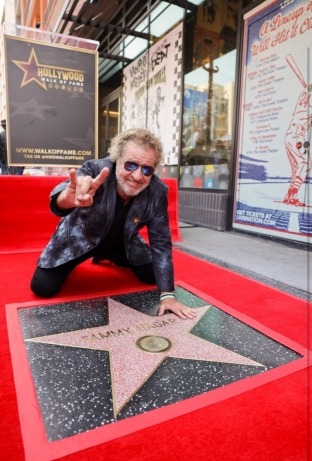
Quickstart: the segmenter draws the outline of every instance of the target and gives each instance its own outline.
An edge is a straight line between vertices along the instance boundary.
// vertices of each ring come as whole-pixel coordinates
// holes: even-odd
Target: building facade
[[[294,51],[303,44],[295,41],[295,28],[299,26],[302,36],[310,27],[309,1],[277,1],[227,0],[161,1],[157,0],[109,2],[103,0],[69,1],[23,1],[15,9],[15,20],[23,26],[99,42],[99,68],[98,157],[105,157],[112,136],[127,126],[126,119],[131,119],[140,125],[156,127],[156,117],[164,123],[159,135],[165,138],[174,132],[177,155],[168,155],[158,174],[162,177],[177,177],[179,185],[179,217],[183,221],[221,231],[232,229],[297,241],[309,241],[311,219],[306,207],[308,199],[281,199],[282,205],[277,207],[278,219],[261,197],[272,192],[271,183],[291,182],[292,171],[281,176],[269,170],[273,160],[262,153],[275,150],[269,145],[271,128],[278,130],[273,122],[261,123],[264,119],[260,110],[255,111],[248,127],[248,104],[255,106],[256,99],[265,106],[264,96],[271,92],[277,95],[272,104],[278,101],[278,89],[273,80],[265,82],[266,77],[254,77],[253,85],[242,88],[242,77],[248,83],[247,69],[253,65],[248,59],[248,41],[254,40],[257,21],[263,24],[259,37],[250,48],[259,73],[269,58],[268,44],[283,55],[286,36]],[[179,60],[180,66],[171,91],[169,85],[164,79],[162,88],[167,88],[167,101],[178,86],[179,99],[173,99],[171,106],[176,108],[176,120],[170,120],[160,84],[157,92],[148,91],[141,110],[132,117],[129,102],[130,89],[126,94],[127,75],[134,75],[146,56],[147,62],[158,45],[159,56],[164,56],[165,51],[159,51],[162,43],[168,44],[171,36],[179,26],[181,39]],[[299,179],[308,191],[311,164],[309,159],[302,165],[308,172]],[[9,11],[12,22],[12,2],[6,0],[2,20],[7,22]],[[6,109],[3,78],[1,84],[1,110],[4,119]],[[253,95],[243,108],[242,101],[251,87]],[[241,131],[245,126],[248,140],[243,144]],[[311,156],[307,144],[305,150],[300,157]],[[282,228],[280,222],[285,219],[289,221],[288,227]],[[141,82],[146,88],[151,78]],[[310,130],[303,143],[309,143]],[[280,67],[276,66],[274,73],[278,76]],[[252,198],[252,204],[245,197],[246,193]],[[291,101],[284,107],[290,111]],[[284,149],[280,140],[278,150]],[[301,230],[305,221],[307,229]],[[151,64],[146,71],[151,73]]]

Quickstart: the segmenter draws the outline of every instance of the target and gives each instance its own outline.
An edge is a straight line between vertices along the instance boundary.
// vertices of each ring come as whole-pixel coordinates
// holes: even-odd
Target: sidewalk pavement
[[[282,243],[265,239],[255,235],[248,235],[232,231],[222,232],[196,226],[181,222],[179,222],[182,242],[174,243],[174,247],[183,251],[261,282],[298,297],[311,301],[312,273],[312,257],[311,250],[297,246],[290,247]]]

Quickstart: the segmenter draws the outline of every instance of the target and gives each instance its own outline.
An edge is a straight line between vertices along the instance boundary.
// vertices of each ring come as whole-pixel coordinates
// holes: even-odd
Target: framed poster
[[[244,38],[242,60],[242,73],[239,106],[238,150],[234,207],[233,227],[263,234],[305,242],[312,234],[312,217],[311,212],[312,198],[309,191],[311,187],[311,134],[312,114],[311,53],[312,3],[308,0],[284,1],[268,0],[245,15],[243,19],[244,29]]]
[[[79,165],[86,160],[97,157],[97,122],[98,92],[97,74],[98,64],[96,51],[43,42],[5,35],[4,40],[6,63],[7,109],[7,119],[8,164],[13,165],[54,166],[69,167]]]
[[[183,23],[181,23],[133,62],[124,69],[123,78],[123,105],[122,126],[123,130],[140,127],[147,128],[162,140],[164,148],[166,165],[177,165],[180,146],[180,137],[182,94],[182,59],[183,37]]]

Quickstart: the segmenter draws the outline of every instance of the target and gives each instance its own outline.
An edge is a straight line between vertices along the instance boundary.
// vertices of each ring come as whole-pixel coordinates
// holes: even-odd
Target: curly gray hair
[[[112,139],[110,147],[108,151],[110,159],[114,162],[116,162],[118,158],[122,156],[124,148],[129,141],[134,142],[142,146],[146,146],[154,150],[155,154],[155,168],[163,161],[163,146],[161,141],[153,133],[146,129],[142,128],[136,128],[124,131],[118,134]]]

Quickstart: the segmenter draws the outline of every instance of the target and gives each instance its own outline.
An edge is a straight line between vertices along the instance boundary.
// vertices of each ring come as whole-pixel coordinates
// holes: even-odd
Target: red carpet
[[[311,414],[309,381],[306,368],[257,387],[167,421],[76,453],[61,459],[71,461],[103,460],[108,461],[252,461],[308,461],[311,457],[309,441]],[[39,255],[39,251],[47,241],[57,221],[48,211],[48,192],[60,178],[36,177],[1,177],[0,179],[0,191],[3,198],[1,206],[0,247],[0,275],[1,279],[0,310],[1,392],[0,459],[6,461],[23,461],[25,457],[20,428],[5,314],[5,305],[39,300],[30,292],[29,283]],[[311,320],[308,303],[214,265],[174,250],[175,279],[189,285],[237,311],[267,328],[305,348],[311,348]],[[131,274],[113,267],[95,266],[88,261],[75,270],[59,297],[95,296],[105,292],[147,289]],[[170,186],[170,222],[174,241],[180,240],[176,210],[177,189],[175,183]]]
[[[249,461],[253,459],[267,461],[309,461],[308,413],[311,409],[309,404],[307,368],[235,396],[184,415],[63,458],[67,460],[83,461],[96,459],[142,461],[178,460]],[[175,251],[174,256],[177,280],[188,284],[253,319],[268,328],[305,348],[310,345],[308,303],[196,258]],[[0,321],[1,335],[1,435],[0,458],[4,460],[25,460],[21,436],[7,333],[4,305],[39,300],[29,291],[29,281],[38,257],[39,252],[0,254],[0,270],[2,289],[0,297],[1,313]],[[95,295],[107,291],[147,288],[139,283],[130,272],[124,279],[125,272],[116,268],[107,268],[86,262],[75,271],[62,291],[60,297]]]

